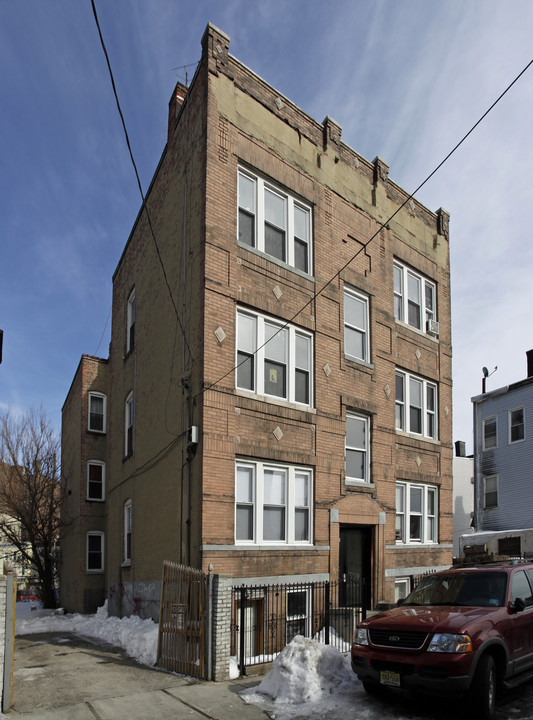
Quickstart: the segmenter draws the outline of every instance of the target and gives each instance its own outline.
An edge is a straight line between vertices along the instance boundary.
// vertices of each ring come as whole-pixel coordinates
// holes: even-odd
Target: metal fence
[[[241,675],[246,674],[246,667],[272,661],[277,654],[297,635],[313,638],[319,642],[333,645],[343,652],[349,651],[354,636],[356,625],[366,614],[366,585],[363,579],[345,574],[341,579],[334,581],[235,587],[232,594],[231,654],[237,657]]]

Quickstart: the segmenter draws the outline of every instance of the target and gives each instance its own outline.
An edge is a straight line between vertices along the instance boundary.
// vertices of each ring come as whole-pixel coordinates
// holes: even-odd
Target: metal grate
[[[428,635],[422,632],[415,632],[397,631],[392,629],[388,630],[384,630],[370,629],[370,638],[372,645],[386,647],[408,649],[420,649],[424,644]]]

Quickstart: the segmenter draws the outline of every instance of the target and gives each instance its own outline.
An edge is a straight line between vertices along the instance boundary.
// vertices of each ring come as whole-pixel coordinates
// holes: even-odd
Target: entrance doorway
[[[366,608],[370,607],[372,592],[372,526],[341,526],[340,531],[339,566],[340,579],[348,575],[361,583],[361,594],[356,603],[356,598],[346,598],[346,605],[355,605],[363,601]]]

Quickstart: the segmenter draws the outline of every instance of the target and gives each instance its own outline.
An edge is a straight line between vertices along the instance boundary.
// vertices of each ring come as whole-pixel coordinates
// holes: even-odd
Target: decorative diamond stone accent
[[[283,294],[281,288],[277,285],[272,289],[273,293],[278,301],[282,296]]]
[[[421,357],[421,353],[419,349],[417,348],[415,352],[415,356],[416,356],[419,361]]]
[[[418,468],[419,467],[421,466],[421,462],[422,462],[419,456],[417,456],[415,461]]]
[[[220,344],[225,340],[226,336],[226,334],[220,325],[214,332],[215,336]]]
[[[385,395],[388,397],[390,396],[391,392],[391,390],[388,384],[386,384],[384,388]]]
[[[284,107],[284,103],[282,102],[281,98],[278,97],[275,99],[275,103],[278,109],[279,110],[280,110]]]
[[[446,406],[445,405],[444,412],[447,417],[449,413],[449,409],[448,406]]]
[[[277,440],[280,441],[283,436],[283,433],[280,427],[278,425],[275,430],[273,432],[274,435]]]
[[[323,368],[323,371],[326,376],[327,377],[331,376],[332,370],[328,363],[326,363]]]

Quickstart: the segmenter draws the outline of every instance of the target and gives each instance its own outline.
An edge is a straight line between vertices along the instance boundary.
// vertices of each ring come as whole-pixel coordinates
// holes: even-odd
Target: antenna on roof
[[[484,366],[482,369],[483,376],[482,383],[482,393],[485,394],[486,392],[486,379],[492,375],[498,368],[496,365],[493,370],[493,371],[489,373],[488,368]]]

